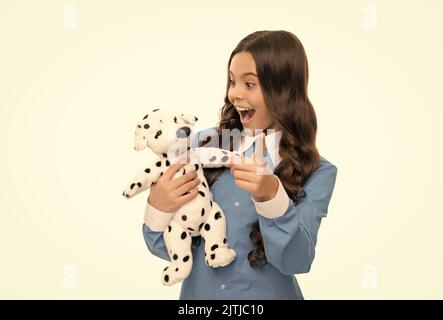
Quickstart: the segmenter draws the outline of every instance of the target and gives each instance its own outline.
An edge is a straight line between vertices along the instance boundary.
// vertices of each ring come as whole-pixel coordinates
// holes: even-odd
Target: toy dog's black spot
[[[204,228],[205,228],[206,231],[209,231],[210,229],[210,225],[207,223],[206,223]]]
[[[223,150],[222,149],[222,153],[226,155],[227,153],[228,155],[227,151]]]
[[[219,247],[216,243],[215,246],[214,244],[211,248],[211,251],[213,251]]]
[[[178,118],[174,117],[174,122],[177,123],[177,119]]]
[[[149,124],[145,124],[144,127],[144,129],[148,129],[150,127]]]
[[[148,116],[150,114],[148,114],[144,116],[143,119],[144,121]]]
[[[187,262],[189,260],[189,256],[188,255],[183,258],[183,262]]]
[[[205,223],[201,223],[199,226],[198,230],[200,231],[204,224]]]
[[[210,256],[213,261],[215,258],[215,254],[211,254],[211,256]]]
[[[137,125],[138,128],[142,128],[141,125]]]
[[[158,131],[157,132],[155,136],[155,140],[156,139],[162,134],[162,131],[160,130]]]
[[[169,160],[166,160],[166,166],[169,166],[170,164]]]
[[[204,216],[205,212],[205,210],[203,207],[201,211],[201,216]]]
[[[204,181],[202,181],[202,184],[206,189],[207,187]]]
[[[160,109],[156,109],[152,110],[152,112],[155,112],[159,110]]]
[[[222,217],[220,211],[219,211],[217,212],[216,212],[215,216],[215,220],[217,220]]]
[[[181,237],[182,240],[184,240],[187,236],[186,232],[182,232]]]
[[[161,166],[161,161],[157,161],[159,162],[156,162],[156,166],[159,167]]]
[[[229,157],[225,155],[225,157],[224,155],[221,159],[222,162],[226,162],[229,158]]]
[[[135,186],[135,183],[132,183],[130,187],[131,191]]]
[[[191,231],[196,231],[192,228],[188,228],[190,227],[186,228]]]
[[[167,275],[166,274],[164,278],[165,282],[168,282],[169,280],[169,276]]]
[[[218,158],[215,156],[213,156],[208,160],[212,162],[216,160]]]
[[[198,118],[194,116],[195,121],[198,121]]]
[[[182,215],[182,217],[181,217],[183,221],[186,221],[187,220],[187,216],[186,215]]]
[[[197,164],[195,164],[195,170],[196,172],[199,168],[199,165]]]
[[[139,188],[143,185],[139,182],[138,181],[137,185]]]
[[[169,224],[168,228],[168,232],[171,232],[172,228]]]
[[[150,168],[146,168],[145,171],[146,173],[150,173]]]
[[[162,153],[162,156],[166,158],[167,156],[167,154],[166,153]]]
[[[201,191],[198,191],[201,196],[204,197],[205,197],[205,193]]]
[[[178,272],[179,270],[179,268],[176,268],[175,271]]]
[[[210,206],[212,207],[213,206],[212,201],[211,199],[210,201]]]
[[[169,268],[167,267],[169,266],[165,267],[163,271],[165,271]]]
[[[224,238],[223,241],[224,244],[226,244],[226,238]]]
[[[173,260],[177,260],[178,259],[178,255],[176,254],[173,255]]]

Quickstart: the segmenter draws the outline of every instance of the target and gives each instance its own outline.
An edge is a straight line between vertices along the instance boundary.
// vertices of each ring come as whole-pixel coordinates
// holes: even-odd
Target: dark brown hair
[[[320,156],[316,147],[316,139],[317,123],[315,111],[307,95],[308,73],[308,63],[303,45],[295,35],[287,31],[257,31],[247,36],[241,40],[231,54],[228,64],[228,71],[234,55],[240,52],[250,52],[255,60],[257,74],[267,108],[273,119],[282,129],[282,134],[279,145],[279,153],[282,160],[274,170],[274,174],[278,176],[290,198],[297,204],[306,194],[302,187],[303,183],[316,168],[320,161]],[[228,73],[226,93],[223,106],[220,111],[220,121],[217,127],[217,140],[221,148],[223,129],[233,129],[244,130],[238,113],[228,98],[228,92],[230,84]],[[256,248],[248,254],[248,259],[252,267],[261,267],[267,262],[262,235],[261,236],[258,220],[252,227],[250,237]],[[204,173],[209,185],[213,184],[225,168],[205,168]],[[199,142],[199,146],[207,145],[211,137]],[[229,149],[233,151],[234,146],[231,138]]]

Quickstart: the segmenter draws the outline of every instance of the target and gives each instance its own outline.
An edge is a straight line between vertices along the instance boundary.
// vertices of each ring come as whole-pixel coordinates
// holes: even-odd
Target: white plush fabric
[[[157,155],[144,169],[140,171],[128,185],[122,195],[129,199],[150,188],[171,165],[189,156],[191,161],[178,171],[173,178],[175,179],[190,171],[196,171],[201,182],[198,188],[199,195],[189,202],[185,204],[175,213],[167,226],[162,232],[171,261],[170,265],[164,269],[161,278],[162,284],[170,286],[187,278],[192,268],[192,254],[191,249],[192,237],[201,235],[205,240],[205,260],[207,265],[214,268],[226,266],[236,258],[236,252],[229,247],[226,237],[226,225],[225,216],[221,208],[214,202],[202,169],[206,167],[222,167],[235,153],[216,148],[190,148],[193,126],[198,119],[190,115],[179,113],[172,113],[156,109],[144,117],[142,121],[137,123],[134,140],[134,150],[141,150],[149,148]]]

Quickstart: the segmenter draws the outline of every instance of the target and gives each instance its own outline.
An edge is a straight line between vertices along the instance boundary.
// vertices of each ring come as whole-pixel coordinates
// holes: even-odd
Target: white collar
[[[279,153],[279,143],[282,135],[282,131],[278,130],[268,134],[265,137],[265,147],[268,153],[271,158],[271,160],[275,167],[277,167],[281,160]],[[254,136],[246,134],[245,131],[242,131],[242,135],[244,138],[243,148],[239,147],[237,151],[243,154],[246,151],[250,148],[255,141],[260,135],[258,134]]]

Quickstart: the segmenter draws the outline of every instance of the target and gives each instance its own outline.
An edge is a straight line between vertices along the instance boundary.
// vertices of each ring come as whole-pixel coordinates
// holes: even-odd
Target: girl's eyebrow
[[[247,73],[243,73],[241,76],[242,79],[244,77],[250,75],[257,77],[257,75],[255,73],[251,72],[245,72]],[[232,71],[230,70],[229,69],[229,74],[233,75]]]

